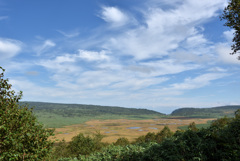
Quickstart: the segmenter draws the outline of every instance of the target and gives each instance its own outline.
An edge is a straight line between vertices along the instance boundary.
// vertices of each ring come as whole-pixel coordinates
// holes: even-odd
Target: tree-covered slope
[[[21,102],[21,104],[28,104],[30,108],[34,108],[34,112],[38,118],[39,121],[43,123],[47,127],[61,127],[63,126],[76,124],[83,123],[90,120],[97,119],[148,119],[159,118],[163,116],[165,116],[166,115],[155,111],[144,109],[128,108],[108,106],[91,105],[75,104],[64,104],[54,103],[32,102]]]
[[[52,113],[68,117],[77,116],[93,116],[110,114],[117,115],[164,115],[164,114],[154,111],[146,109],[126,108],[122,107],[104,106],[94,105],[74,104],[65,104],[53,103],[33,102],[24,102],[22,103],[27,103],[30,107],[34,107],[34,111],[37,112],[45,112]]]
[[[171,114],[171,116],[176,116],[193,117],[207,117],[211,118],[212,117],[216,118],[226,116],[230,117],[234,116],[234,112],[238,109],[240,109],[240,105],[234,105],[230,106],[231,105],[227,106],[223,106],[208,108],[182,108],[174,110]]]

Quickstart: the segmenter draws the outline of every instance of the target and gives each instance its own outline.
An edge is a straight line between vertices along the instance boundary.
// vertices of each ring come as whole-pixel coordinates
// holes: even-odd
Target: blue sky
[[[237,59],[237,55],[228,55],[231,51],[231,41],[233,37],[233,31],[223,26],[224,22],[219,19],[223,9],[227,4],[227,0],[216,0],[212,1],[206,0],[197,1],[189,0],[151,0],[147,1],[139,0],[51,0],[40,0],[36,1],[30,0],[0,0],[0,65],[6,69],[5,77],[9,78],[14,90],[18,91],[22,90],[24,95],[23,101],[39,101],[50,102],[107,105],[142,108],[146,108],[166,113],[180,107],[207,107],[223,105],[233,105],[240,104],[240,77],[239,73],[240,63]]]

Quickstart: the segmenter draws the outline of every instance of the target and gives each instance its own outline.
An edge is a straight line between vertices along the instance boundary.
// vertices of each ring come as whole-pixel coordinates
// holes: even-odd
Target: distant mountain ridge
[[[129,108],[113,106],[104,106],[96,105],[76,104],[66,104],[56,103],[36,102],[21,102],[21,104],[25,104],[26,103],[28,104],[30,108],[34,106],[34,112],[38,113],[39,112],[45,112],[52,113],[68,117],[72,117],[77,116],[77,117],[82,116],[91,116],[111,114],[112,115],[165,115],[165,114],[151,110],[145,109]]]
[[[56,128],[71,125],[84,123],[91,120],[104,120],[108,119],[112,120],[121,119],[132,119],[136,120],[151,119],[160,118],[167,115],[154,111],[145,109],[127,108],[122,107],[104,106],[95,105],[73,104],[64,104],[56,103],[36,102],[21,102],[18,104],[28,104],[29,108],[33,108],[34,113],[37,117],[39,122],[44,124],[45,127]]]
[[[19,105],[28,104],[30,108],[34,107],[33,111],[38,118],[39,122],[43,123],[47,127],[51,127],[55,128],[70,125],[83,123],[87,121],[101,119],[99,120],[106,119],[114,119],[112,120],[121,119],[135,119],[139,120],[148,119],[154,119],[165,118],[177,117],[208,118],[216,118],[226,116],[232,117],[237,109],[240,109],[240,105],[236,106],[225,106],[209,108],[180,108],[174,111],[169,115],[158,112],[151,110],[146,109],[130,108],[111,106],[90,105],[80,104],[65,104],[57,103],[35,102],[20,102]]]
[[[181,108],[174,110],[171,114],[171,116],[176,116],[193,117],[198,117],[215,118],[227,116],[230,117],[234,116],[234,112],[239,109],[240,109],[240,105],[230,105],[226,106],[222,106],[209,108]]]

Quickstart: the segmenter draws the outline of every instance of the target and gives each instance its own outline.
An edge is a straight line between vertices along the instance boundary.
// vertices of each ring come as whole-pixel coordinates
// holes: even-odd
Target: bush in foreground
[[[11,88],[11,84],[8,84],[8,79],[4,79],[4,68],[0,67],[1,72],[0,75],[0,160],[42,160],[50,153],[53,143],[52,141],[48,140],[48,137],[53,135],[53,130],[48,129],[44,129],[42,125],[37,122],[36,118],[33,114],[31,109],[26,106],[20,106],[18,103],[22,96],[22,91],[19,95],[15,95],[15,92]]]

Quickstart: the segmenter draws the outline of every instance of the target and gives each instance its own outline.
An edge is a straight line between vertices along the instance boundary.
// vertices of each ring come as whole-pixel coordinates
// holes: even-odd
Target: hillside
[[[48,127],[61,127],[65,125],[69,125],[73,124],[82,123],[89,120],[94,119],[120,119],[124,118],[131,119],[143,119],[158,118],[166,115],[155,111],[145,109],[127,108],[122,107],[104,106],[94,105],[72,104],[63,104],[55,103],[33,102],[21,102],[21,104],[28,104],[30,108],[34,107],[34,112],[38,118],[39,121],[43,123]]]
[[[182,108],[174,110],[171,114],[171,116],[176,116],[193,117],[210,118],[217,118],[226,116],[231,117],[235,116],[234,115],[234,112],[238,109],[240,109],[240,105],[236,105],[230,106],[230,105],[228,106],[223,106],[208,108]]]

